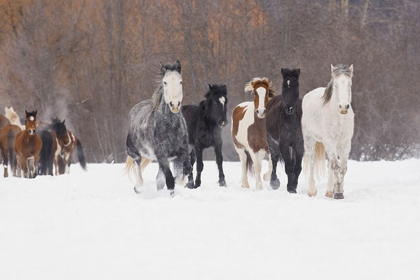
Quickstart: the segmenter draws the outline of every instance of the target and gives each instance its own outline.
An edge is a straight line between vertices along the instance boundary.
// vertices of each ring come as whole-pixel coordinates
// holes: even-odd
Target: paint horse
[[[132,108],[129,114],[129,126],[126,144],[127,159],[126,164],[126,173],[134,173],[136,180],[134,191],[140,193],[143,182],[142,173],[151,160],[157,160],[159,164],[159,171],[156,179],[158,191],[166,185],[171,195],[174,195],[175,178],[170,169],[169,162],[173,160],[175,175],[178,184],[185,185],[187,176],[192,171],[188,150],[188,133],[186,123],[184,118],[180,112],[183,95],[181,69],[181,63],[178,61],[174,64],[161,65],[160,70],[157,88],[153,94],[151,99],[140,102]]]
[[[23,171],[23,177],[28,178],[34,178],[38,175],[38,170],[39,154],[42,148],[42,141],[36,131],[36,121],[37,111],[29,112],[25,110],[26,118],[25,130],[17,134],[14,147],[17,159],[17,168],[18,166],[17,174],[18,178],[22,176],[21,172]]]
[[[56,135],[59,140],[62,141],[61,152],[61,160],[63,161],[64,169],[59,167],[59,174],[64,174],[62,173],[68,174],[70,173],[71,157],[74,151],[77,149],[77,155],[80,166],[85,170],[87,169],[86,163],[81,142],[69,129],[68,131],[65,124],[65,120],[62,121],[57,118],[52,119],[51,129]]]
[[[195,158],[197,158],[197,171],[196,180],[194,186],[193,175],[192,171],[189,175],[186,187],[191,188],[198,188],[201,184],[201,173],[204,166],[202,156],[204,149],[213,146],[215,150],[217,164],[219,172],[219,186],[226,186],[225,177],[222,166],[223,162],[221,129],[228,124],[226,116],[227,108],[227,90],[226,85],[209,85],[209,90],[205,96],[205,100],[201,101],[199,105],[183,105],[181,110],[187,124],[188,130],[188,135],[189,143],[192,149],[190,154],[191,162],[191,166],[193,166],[195,162]]]
[[[270,99],[274,97],[276,93],[272,84],[267,78],[255,78],[245,86],[245,92],[251,92],[255,95],[253,102],[245,102],[238,105],[234,108],[232,116],[232,136],[235,148],[240,158],[242,165],[242,181],[241,186],[244,188],[249,188],[247,175],[247,171],[251,171],[253,164],[256,178],[256,189],[262,189],[261,176],[261,166],[264,156],[269,152],[266,131],[266,106]]]
[[[302,119],[302,128],[304,140],[305,154],[305,173],[307,173],[308,183],[308,196],[315,196],[317,193],[315,182],[314,175],[325,169],[325,151],[328,157],[328,179],[326,196],[335,199],[344,199],[344,177],[346,173],[348,159],[351,148],[351,142],[354,130],[354,114],[351,105],[352,92],[351,91],[353,72],[353,65],[349,66],[340,64],[336,66],[331,65],[331,73],[332,77],[326,88],[318,88],[306,94],[302,103],[303,114]]]
[[[22,131],[20,127],[15,125],[6,125],[1,128],[0,133],[0,148],[3,161],[4,171],[4,177],[8,177],[8,165],[10,165],[13,176],[17,176],[17,160],[16,155],[14,151],[15,140],[17,135]]]
[[[302,169],[302,160],[304,153],[304,147],[301,123],[302,113],[302,101],[299,97],[299,83],[300,69],[295,69],[291,70],[282,68],[281,73],[283,77],[282,90],[282,95],[276,96],[268,102],[267,107],[266,125],[267,131],[267,138],[269,146],[270,155],[269,160],[269,170],[264,176],[265,181],[270,179],[270,184],[273,189],[279,189],[280,183],[276,173],[277,163],[279,160],[285,163],[285,170],[288,177],[287,191],[290,193],[296,193],[298,179]]]

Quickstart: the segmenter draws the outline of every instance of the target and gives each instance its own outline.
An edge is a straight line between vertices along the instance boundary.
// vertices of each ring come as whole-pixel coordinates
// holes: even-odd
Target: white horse
[[[15,111],[13,107],[8,108],[7,106],[5,109],[5,115],[9,120],[11,124],[19,126],[22,130],[26,130],[25,125],[22,125],[20,121],[20,117],[18,115]]]
[[[318,88],[310,92],[304,96],[302,106],[303,113],[302,120],[302,130],[304,139],[305,157],[305,172],[308,179],[308,196],[314,196],[318,193],[315,185],[314,172],[318,175],[325,172],[325,150],[328,157],[328,169],[329,171],[326,196],[335,199],[344,199],[343,193],[344,177],[347,170],[347,163],[351,147],[351,141],[354,130],[354,113],[351,106],[351,102],[352,94],[351,90],[353,71],[353,65],[347,66],[341,64],[336,66],[331,65],[331,70],[332,78],[326,88]]]
[[[245,92],[251,92],[255,95],[253,102],[243,102],[235,107],[232,114],[232,136],[235,148],[240,158],[242,165],[242,181],[241,186],[244,188],[249,188],[247,175],[247,171],[251,171],[251,166],[254,165],[256,181],[256,189],[262,190],[261,173],[261,166],[263,158],[269,153],[266,130],[266,107],[269,100],[276,95],[272,83],[266,78],[255,78],[245,86]]]

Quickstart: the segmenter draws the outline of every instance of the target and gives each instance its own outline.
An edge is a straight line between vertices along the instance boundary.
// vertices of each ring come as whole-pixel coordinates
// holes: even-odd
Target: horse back
[[[5,151],[11,147],[14,147],[14,143],[17,135],[21,130],[19,126],[15,125],[6,125],[0,129],[0,143],[1,149]]]
[[[0,128],[1,128],[6,125],[10,125],[11,124],[8,118],[1,114],[0,115]]]

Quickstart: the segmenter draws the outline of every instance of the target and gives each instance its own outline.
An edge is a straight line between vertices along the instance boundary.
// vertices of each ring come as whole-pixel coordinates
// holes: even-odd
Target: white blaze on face
[[[30,119],[30,121],[34,121],[34,117],[32,116],[28,119]]]
[[[163,80],[165,102],[166,102],[173,112],[178,112],[179,108],[178,103],[179,105],[182,101],[183,96],[182,85],[182,78],[178,71],[170,71],[168,72],[167,72]],[[170,105],[171,103],[172,101],[172,106]]]
[[[220,103],[224,106],[226,99],[225,101],[225,97],[220,97],[222,98],[219,98]]]
[[[265,106],[264,108],[265,102],[266,90],[265,88],[261,86],[256,89],[258,95],[259,101],[259,105],[257,109],[260,111],[258,112],[264,112]],[[259,116],[262,116],[262,114],[259,114]]]
[[[290,80],[287,80],[287,83],[289,89],[290,87]]]
[[[335,78],[334,83],[334,85],[338,100],[338,105],[339,105],[341,109],[346,109],[348,104],[349,106],[351,102],[351,78],[345,75],[340,75],[339,77]]]

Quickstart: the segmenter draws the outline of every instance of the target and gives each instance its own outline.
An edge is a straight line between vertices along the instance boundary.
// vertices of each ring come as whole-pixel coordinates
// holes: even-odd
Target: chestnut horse
[[[79,163],[84,170],[87,170],[86,162],[83,151],[82,145],[80,141],[71,131],[66,128],[64,119],[62,122],[57,118],[53,118],[52,121],[51,128],[56,134],[58,139],[62,141],[61,152],[61,158],[64,164],[64,171],[59,168],[60,174],[70,174],[71,157],[73,153],[77,147],[77,152]]]
[[[16,176],[17,161],[16,156],[14,152],[14,145],[17,134],[22,131],[20,127],[16,125],[7,125],[2,127],[0,131],[0,146],[4,169],[4,178],[8,177],[8,165],[10,164],[13,176]]]
[[[252,92],[254,95],[254,102],[244,102],[236,106],[233,111],[232,118],[232,136],[235,148],[240,158],[242,165],[242,181],[241,186],[244,188],[249,188],[247,172],[251,170],[252,164],[254,166],[256,181],[256,189],[262,189],[261,176],[261,164],[264,157],[269,152],[266,131],[266,106],[269,100],[275,96],[274,88],[271,82],[266,78],[255,78],[245,86],[245,92]]]
[[[18,167],[18,177],[21,177],[21,173],[23,169],[23,177],[30,178],[34,178],[38,175],[38,170],[39,154],[42,148],[42,140],[36,132],[36,121],[37,111],[29,112],[25,110],[26,118],[25,130],[20,132],[16,137],[14,150],[16,154]]]

